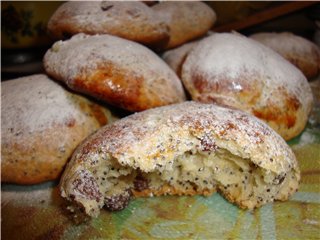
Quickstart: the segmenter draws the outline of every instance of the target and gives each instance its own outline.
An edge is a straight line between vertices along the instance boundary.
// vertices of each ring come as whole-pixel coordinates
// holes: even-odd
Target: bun
[[[44,75],[38,74],[7,81],[1,83],[2,92],[1,97],[2,104],[1,145],[1,168],[2,172],[1,181],[6,182],[22,184],[32,184],[39,183],[44,181],[57,179],[60,175],[67,161],[78,144],[87,136],[102,126],[116,119],[109,110],[81,96],[71,93]]]
[[[185,96],[181,81],[171,69],[167,66],[163,60],[150,50],[140,44],[110,35],[96,35],[92,36],[83,34],[74,35],[70,40],[56,42],[52,47],[45,55],[44,60],[45,71],[54,78],[64,82],[73,90],[89,95],[121,108],[131,111],[139,111],[154,107],[185,101]]]
[[[249,37],[269,47],[278,53],[302,71],[305,76],[309,79],[316,77],[320,71],[320,50],[318,46],[312,42],[306,39],[289,32],[284,32],[280,33],[258,33],[252,35]]]
[[[188,55],[182,67],[181,78],[186,88],[189,92],[193,100],[208,103],[215,103],[246,111],[265,121],[284,138],[288,140],[299,134],[304,128],[307,122],[308,116],[311,110],[313,99],[310,87],[306,79],[300,71],[274,51],[255,41],[238,34],[224,33],[216,33],[199,42]]]
[[[57,39],[64,39],[78,33],[95,34],[110,34],[141,43],[152,47],[165,45],[169,39],[169,32],[167,24],[163,21],[158,19],[152,9],[143,3],[135,1],[131,2],[103,1],[71,1],[63,4],[59,7],[49,20],[47,28],[50,34]]]
[[[194,42],[190,42],[183,44],[183,45],[173,49],[168,50],[163,53],[161,57],[172,69],[180,78],[181,76],[181,72],[182,66],[187,56],[192,49],[199,41],[192,41]]]
[[[205,104],[193,102],[184,103],[161,107],[134,114],[102,128],[88,138],[77,148],[62,177],[60,184],[62,196],[81,208],[90,216],[98,216],[100,209],[104,206],[111,210],[119,210],[125,208],[130,199],[132,194],[136,197],[158,195],[193,195],[198,194],[209,195],[218,190],[230,201],[243,208],[251,209],[276,200],[285,200],[297,190],[300,177],[299,169],[294,154],[284,140],[269,127],[261,121],[254,117],[241,111],[220,107],[213,104]]]
[[[165,1],[155,5],[151,8],[158,14],[159,18],[165,19],[168,26],[170,30],[170,40],[165,49],[173,48],[181,45],[189,41],[202,36],[206,34],[216,21],[216,15],[214,11],[206,4],[202,2],[198,1],[181,2],[173,1]]]

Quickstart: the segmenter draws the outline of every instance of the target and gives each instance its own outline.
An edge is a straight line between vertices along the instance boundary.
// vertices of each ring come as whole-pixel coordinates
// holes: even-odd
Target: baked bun
[[[262,121],[244,112],[221,107],[213,104],[206,104],[194,102],[183,103],[152,109],[131,115],[101,129],[89,137],[77,148],[62,177],[60,184],[62,196],[73,202],[75,206],[80,206],[89,216],[98,216],[100,208],[104,206],[111,210],[119,210],[124,208],[128,203],[132,194],[136,197],[158,195],[193,195],[197,194],[208,195],[218,190],[230,201],[243,208],[251,209],[276,200],[285,200],[297,190],[300,174],[294,154],[284,140]]]
[[[49,21],[47,27],[50,35],[57,39],[64,39],[78,33],[95,34],[109,34],[117,36],[141,43],[150,46],[161,46],[166,44],[169,39],[169,30],[167,24],[158,18],[152,9],[143,3],[138,1],[127,2],[119,1],[70,1],[61,5],[52,16]]]
[[[178,76],[181,77],[181,71],[183,63],[185,60],[188,54],[191,50],[199,41],[193,41],[184,44],[176,48],[165,51],[161,56],[163,60],[167,63]]]
[[[246,111],[265,121],[285,139],[288,140],[299,134],[304,128],[307,122],[308,116],[311,110],[313,98],[310,87],[305,77],[297,68],[271,49],[253,40],[238,34],[224,33],[217,33],[204,39],[195,46],[188,55],[182,67],[181,78],[186,88],[189,92],[193,100],[208,103],[215,103]]]
[[[92,36],[83,34],[77,34],[69,40],[56,42],[46,53],[44,59],[44,65],[46,72],[54,78],[64,82],[73,90],[98,98],[118,107],[131,111],[139,111],[154,107],[185,101],[185,96],[181,81],[165,62],[153,52],[140,44],[110,35],[96,35]]]
[[[109,110],[102,106],[83,97],[70,92],[66,90],[58,84],[50,79],[46,75],[38,74],[7,81],[1,83],[1,100],[2,104],[1,131],[1,181],[20,184],[32,184],[39,183],[44,181],[57,179],[60,175],[67,161],[78,144],[87,136],[99,128],[115,119]]]
[[[157,4],[151,8],[160,16],[158,17],[166,20],[170,30],[170,40],[166,47],[167,49],[176,47],[196,38],[200,37],[206,34],[208,30],[212,27],[216,20],[216,15],[212,8],[211,8],[206,4],[202,2],[198,1],[181,2],[173,1],[164,1]]]
[[[320,71],[320,50],[318,46],[312,42],[306,39],[289,32],[284,32],[280,33],[258,33],[252,35],[249,37],[269,47],[277,52],[301,70],[308,79],[316,77]]]

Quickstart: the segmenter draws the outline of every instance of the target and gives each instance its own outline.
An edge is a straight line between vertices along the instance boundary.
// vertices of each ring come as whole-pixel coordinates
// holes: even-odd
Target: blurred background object
[[[49,48],[52,43],[46,32],[46,26],[49,19],[53,13],[62,2],[56,1],[1,1],[1,54],[2,62],[1,66],[2,72],[2,80],[8,78],[12,78],[17,76],[29,74],[42,71],[42,65],[41,60],[45,51]]]

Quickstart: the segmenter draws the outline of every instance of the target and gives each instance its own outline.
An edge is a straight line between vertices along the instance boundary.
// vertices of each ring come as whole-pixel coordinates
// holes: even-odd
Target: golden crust
[[[2,109],[5,114],[2,116],[1,133],[1,162],[2,176],[1,181],[6,182],[22,184],[34,184],[49,180],[54,180],[59,178],[67,161],[79,143],[90,134],[102,126],[113,121],[115,118],[111,114],[108,109],[79,95],[69,92],[46,76],[40,74],[7,81],[2,83]]]
[[[66,83],[73,90],[86,94],[130,111],[141,111],[149,108],[181,102],[185,100],[185,96],[182,84],[174,72],[154,53],[142,45],[123,39],[109,35],[99,35],[91,36],[83,34],[78,34],[69,40],[55,43],[50,50],[48,50],[44,58],[44,63],[46,72],[55,78]]]
[[[90,2],[74,2],[70,1],[61,5],[52,16],[48,23],[48,30],[51,36],[55,37],[57,39],[63,39],[79,33],[84,33],[92,35],[97,34],[109,34],[144,44],[153,47],[160,47],[164,45],[168,42],[169,38],[168,26],[162,21],[156,18],[154,11],[143,3],[139,2],[94,1]]]
[[[225,33],[220,34],[216,33],[199,42],[188,55],[182,67],[182,80],[186,88],[189,92],[193,100],[208,103],[214,103],[246,111],[265,121],[286,140],[288,140],[298,135],[304,128],[307,122],[308,116],[311,110],[313,101],[311,90],[306,79],[300,71],[287,61],[270,49],[257,42],[243,36],[237,34]]]
[[[208,6],[204,3],[195,1],[185,2],[168,1],[162,2],[153,6],[152,9],[158,14],[159,18],[162,18],[166,20],[170,30],[170,40],[165,49],[170,49],[181,45],[189,41],[200,37],[206,34],[208,30],[212,27],[216,20],[216,15],[214,11]]]
[[[278,53],[302,71],[303,74],[309,79],[316,77],[320,72],[320,50],[318,46],[309,40],[289,32],[276,33],[270,32],[271,33],[264,32],[260,33],[255,33],[249,37],[269,47]]]

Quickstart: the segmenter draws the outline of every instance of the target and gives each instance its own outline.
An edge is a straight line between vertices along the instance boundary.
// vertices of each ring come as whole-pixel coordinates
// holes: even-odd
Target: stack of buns
[[[48,23],[48,33],[57,40],[47,52],[43,60],[45,73],[17,79],[2,83],[2,181],[23,184],[32,184],[60,178],[61,195],[71,202],[73,211],[81,210],[90,216],[97,216],[104,205],[110,210],[119,210],[125,208],[132,197],[159,195],[210,195],[218,190],[228,200],[243,208],[251,209],[276,200],[286,200],[297,190],[300,177],[299,167],[292,151],[285,141],[293,138],[303,131],[312,107],[313,98],[307,79],[301,71],[273,50],[254,40],[236,33],[213,33],[209,31],[216,21],[216,13],[204,2],[166,2],[147,4],[138,1],[130,2],[71,2],[62,3]],[[125,118],[117,119],[113,113],[120,109],[128,111]]]

